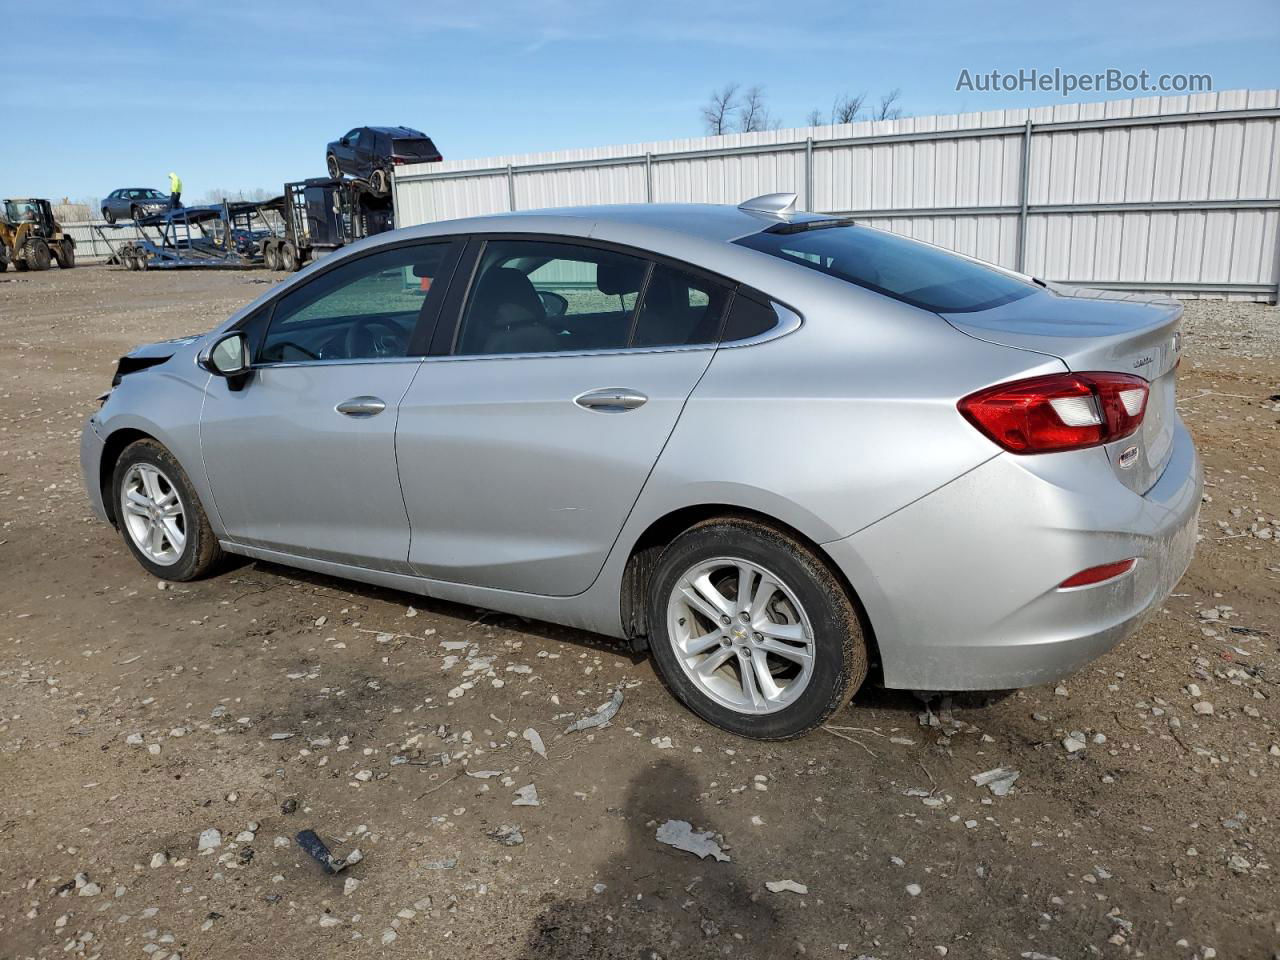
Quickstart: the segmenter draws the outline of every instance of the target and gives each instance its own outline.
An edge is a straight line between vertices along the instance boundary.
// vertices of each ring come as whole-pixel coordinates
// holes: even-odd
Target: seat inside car
[[[527,276],[516,268],[499,267],[487,270],[480,280],[469,311],[461,349],[463,354],[500,354],[550,352],[557,348],[556,336],[546,325],[546,314],[541,299]]]

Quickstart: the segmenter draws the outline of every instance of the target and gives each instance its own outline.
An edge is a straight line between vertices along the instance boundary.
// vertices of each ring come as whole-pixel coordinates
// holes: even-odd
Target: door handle
[[[357,396],[338,404],[335,408],[336,412],[354,418],[369,418],[382,412],[386,407],[385,402],[379,398],[371,396]]]
[[[635,409],[647,402],[648,397],[642,393],[628,388],[602,388],[586,392],[574,398],[574,402],[585,409],[608,413],[620,413]]]

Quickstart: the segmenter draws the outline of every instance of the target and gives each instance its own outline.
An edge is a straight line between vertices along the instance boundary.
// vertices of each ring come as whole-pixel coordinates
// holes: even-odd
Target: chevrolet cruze
[[[231,553],[596,631],[647,649],[668,688],[700,717],[745,737],[787,738],[809,731],[847,703],[876,662],[886,687],[928,690],[1000,689],[1052,681],[1110,649],[1167,596],[1191,560],[1202,486],[1196,450],[1174,407],[1181,307],[1171,299],[1059,287],[837,218],[794,212],[792,198],[775,194],[736,207],[644,205],[565,209],[434,223],[373,237],[312,265],[202,336],[143,347],[120,360],[111,391],[83,430],[82,461],[90,501],[148,572],[171,581],[204,577]]]

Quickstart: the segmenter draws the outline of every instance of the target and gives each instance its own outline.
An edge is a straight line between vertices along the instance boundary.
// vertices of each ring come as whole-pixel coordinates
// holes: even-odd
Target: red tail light
[[[992,441],[1012,453],[1027,454],[1079,449],[1105,444],[1133,434],[1142,423],[1148,396],[1149,384],[1140,377],[1116,373],[1094,372],[1079,374],[1056,374],[1000,384],[974,393],[959,401],[959,412]]]
[[[391,158],[393,165],[402,165],[408,162],[405,158],[394,156]]]

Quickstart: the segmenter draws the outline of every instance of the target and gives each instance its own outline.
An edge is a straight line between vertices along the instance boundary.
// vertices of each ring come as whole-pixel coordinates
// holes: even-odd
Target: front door
[[[439,242],[402,246],[346,261],[295,286],[249,324],[254,361],[249,379],[237,390],[220,378],[210,380],[201,420],[201,446],[215,504],[229,537],[238,543],[286,553],[392,571],[407,569],[409,528],[398,477],[394,444],[399,405],[420,363],[415,335],[431,315],[446,283],[433,288],[432,280],[452,263],[451,243]]]
[[[728,292],[721,286],[672,267],[597,247],[522,239],[494,240],[484,246],[451,355],[427,358],[402,402],[397,450],[406,504],[413,532],[409,558],[414,572],[429,578],[542,595],[572,595],[586,590],[597,576],[689,396],[710,361]]]

